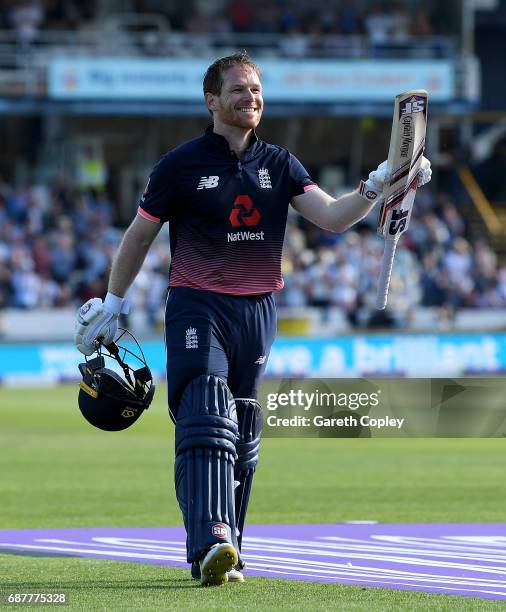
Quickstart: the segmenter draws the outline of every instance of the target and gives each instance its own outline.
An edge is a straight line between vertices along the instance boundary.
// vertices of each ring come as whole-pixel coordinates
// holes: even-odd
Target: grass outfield
[[[164,388],[159,388],[153,406],[131,430],[115,434],[101,433],[85,423],[76,407],[77,387],[61,387],[54,389],[18,390],[0,388],[0,528],[31,528],[105,526],[109,527],[179,525],[181,520],[172,484],[173,427],[166,414]],[[506,465],[503,439],[265,439],[249,514],[250,523],[319,523],[366,519],[388,522],[504,522],[504,495],[502,486]],[[187,572],[174,568],[93,559],[9,554],[0,557],[0,592],[12,587],[27,590],[68,589],[73,609],[182,609],[218,609],[228,605],[238,609],[283,609],[290,608],[366,610],[475,610],[504,609],[504,602],[389,590],[249,577],[245,585],[231,585],[221,589],[201,589],[189,581]]]

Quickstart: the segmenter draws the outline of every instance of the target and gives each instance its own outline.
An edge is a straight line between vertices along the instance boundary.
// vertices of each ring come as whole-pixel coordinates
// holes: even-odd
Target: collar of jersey
[[[219,134],[214,133],[212,124],[205,129],[205,138],[214,151],[222,153],[227,156],[228,159],[232,158],[235,162],[237,158],[236,154],[232,151],[226,138]],[[241,156],[241,162],[248,161],[255,157],[261,145],[261,141],[254,130],[253,131],[250,137],[250,143]]]

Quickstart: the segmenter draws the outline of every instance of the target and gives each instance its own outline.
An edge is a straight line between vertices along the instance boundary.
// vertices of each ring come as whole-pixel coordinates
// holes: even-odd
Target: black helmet
[[[117,431],[125,429],[132,425],[149,406],[152,400],[155,390],[151,373],[148,367],[142,350],[133,335],[123,329],[123,332],[116,342],[105,346],[97,345],[98,356],[79,364],[79,368],[82,378],[78,399],[79,407],[86,420],[97,428],[107,431]],[[136,344],[139,354],[135,353],[121,344],[117,344],[123,338],[125,334],[129,335]],[[117,362],[122,370],[124,376],[106,367],[106,359]],[[126,363],[127,355],[129,360],[134,359],[140,367],[134,369]]]

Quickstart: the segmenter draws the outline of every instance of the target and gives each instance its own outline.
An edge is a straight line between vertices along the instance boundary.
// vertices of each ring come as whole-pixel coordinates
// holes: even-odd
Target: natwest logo
[[[259,223],[261,216],[260,212],[254,207],[253,202],[248,195],[240,195],[235,198],[234,205],[229,217],[232,226],[237,227],[246,226],[250,227],[255,226]]]

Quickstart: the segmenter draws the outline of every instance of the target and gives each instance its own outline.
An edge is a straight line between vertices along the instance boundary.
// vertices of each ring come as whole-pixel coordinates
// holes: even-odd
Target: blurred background
[[[324,189],[337,195],[352,189],[387,156],[394,95],[410,88],[426,88],[430,94],[427,150],[434,172],[431,184],[418,192],[411,224],[397,251],[387,311],[380,313],[373,307],[384,241],[375,232],[377,213],[344,234],[330,234],[290,213],[283,261],[285,289],[278,293],[279,333],[266,371],[272,376],[440,376],[489,375],[506,371],[506,83],[504,76],[506,8],[505,0],[468,0],[383,2],[335,0],[186,0],[0,0],[0,384],[47,384],[76,379],[79,355],[71,342],[76,308],[92,296],[105,296],[110,262],[155,162],[166,150],[200,134],[209,122],[201,90],[202,76],[213,59],[245,48],[262,67],[266,110],[258,132],[262,139],[290,148]],[[164,375],[163,310],[169,264],[168,232],[163,229],[130,292],[133,309],[124,324],[138,336],[157,377]]]

